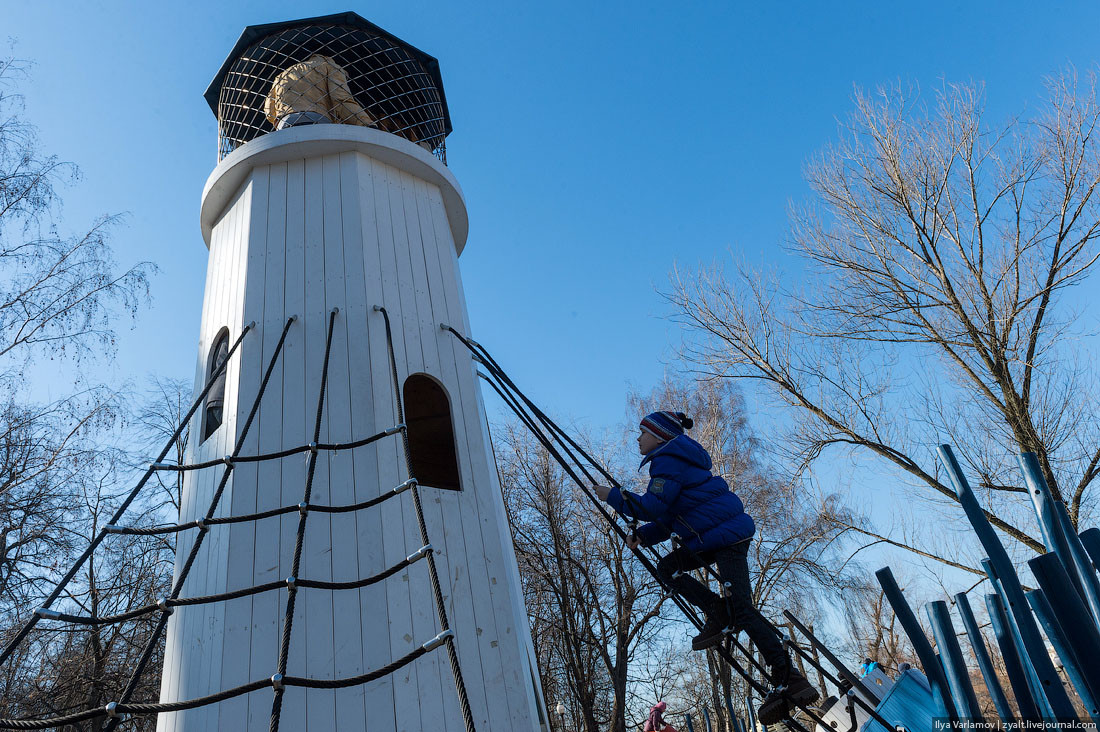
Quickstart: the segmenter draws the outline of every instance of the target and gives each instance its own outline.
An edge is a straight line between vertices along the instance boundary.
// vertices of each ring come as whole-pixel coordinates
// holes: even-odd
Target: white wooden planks
[[[536,695],[528,680],[529,638],[505,516],[484,429],[484,411],[470,353],[437,326],[444,321],[469,332],[452,232],[440,187],[395,166],[350,148],[346,152],[258,164],[213,231],[200,343],[202,356],[223,324],[236,336],[245,322],[257,321],[257,332],[247,337],[226,392],[227,424],[205,444],[189,444],[189,461],[230,453],[287,316],[297,315],[243,453],[267,452],[311,441],[329,312],[338,306],[320,440],[344,443],[382,430],[398,422],[383,319],[372,307],[384,304],[392,319],[398,378],[422,372],[439,381],[450,398],[463,491],[421,489],[426,523],[478,730],[536,729]],[[356,591],[299,590],[287,674],[338,679],[373,670],[423,644],[440,630],[426,561],[420,562],[382,583]],[[190,698],[275,673],[287,593],[282,590],[211,606],[184,609],[172,620],[163,698]],[[439,649],[383,680],[341,691],[288,688],[282,709],[282,729],[323,731],[364,729],[406,731],[460,729],[462,719],[445,650]],[[410,494],[376,508],[349,514],[309,513],[300,577],[344,582],[377,573],[415,551],[422,543]],[[290,575],[298,514],[212,529],[184,595],[227,591]],[[341,505],[366,500],[388,491],[408,477],[401,440],[394,436],[360,449],[318,456],[311,503]],[[261,511],[302,501],[306,477],[306,455],[237,467],[218,515]],[[163,716],[159,729],[267,729],[272,692],[263,690],[209,709]],[[203,514],[221,471],[217,469],[189,474],[183,520]],[[181,536],[181,562],[190,541]],[[196,370],[204,377],[205,356]]]

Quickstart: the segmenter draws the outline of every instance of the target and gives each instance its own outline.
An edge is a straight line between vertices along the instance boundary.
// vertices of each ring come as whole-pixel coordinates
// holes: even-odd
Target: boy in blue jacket
[[[650,479],[646,492],[640,495],[604,486],[596,486],[597,495],[627,519],[647,521],[628,542],[632,547],[659,544],[675,533],[680,539],[680,546],[657,562],[656,569],[663,582],[705,613],[706,623],[692,642],[693,650],[703,650],[720,642],[726,632],[745,631],[770,666],[770,680],[776,688],[763,702],[758,713],[761,724],[773,724],[788,716],[791,703],[806,705],[818,699],[818,692],[793,665],[774,628],[753,605],[746,554],[756,527],[737,496],[723,478],[711,474],[712,460],[704,448],[684,433],[694,422],[681,412],[657,411],[641,419],[638,443],[642,466],[649,465]],[[715,563],[721,580],[728,590],[724,600],[692,576],[689,572]]]

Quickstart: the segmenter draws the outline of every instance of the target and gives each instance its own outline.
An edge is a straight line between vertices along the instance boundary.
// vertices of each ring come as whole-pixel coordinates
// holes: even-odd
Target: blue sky
[[[788,271],[797,281],[799,264],[784,251],[787,205],[808,195],[800,174],[804,160],[836,136],[836,120],[848,114],[853,85],[871,86],[901,78],[929,89],[941,81],[985,81],[993,120],[1036,105],[1044,76],[1071,62],[1083,71],[1097,64],[1100,4],[1070,3],[590,3],[408,2],[371,5],[323,2],[76,3],[42,0],[4,5],[0,34],[14,39],[16,55],[35,62],[25,92],[27,118],[38,126],[44,150],[80,164],[85,178],[65,193],[65,223],[75,230],[102,213],[127,213],[113,240],[121,263],[149,259],[159,266],[152,307],[119,336],[117,358],[91,375],[110,383],[151,374],[192,378],[206,260],[198,225],[199,195],[216,161],[216,125],[201,94],[246,25],[352,10],[439,58],[455,131],[448,140],[448,162],[467,194],[472,232],[461,263],[475,337],[487,347],[538,404],[602,430],[622,421],[627,387],[649,388],[674,359],[678,335],[659,292],[674,264],[689,267],[735,256]]]
[[[71,3],[49,1],[7,4],[2,33],[16,41],[16,55],[36,62],[25,93],[27,115],[39,128],[44,149],[81,165],[85,179],[66,193],[65,221],[75,229],[100,213],[127,213],[113,240],[121,262],[148,259],[160,265],[152,306],[121,339],[110,379],[153,373],[191,378],[206,260],[196,216],[202,185],[215,164],[216,126],[201,95],[244,26],[351,9],[439,58],[455,130],[448,142],[449,163],[468,196],[472,233],[461,262],[475,334],[538,402],[602,428],[621,419],[627,383],[647,388],[673,358],[678,337],[658,292],[674,263],[690,266],[735,255],[788,270],[799,266],[784,253],[787,202],[807,196],[799,170],[807,157],[834,137],[853,88],[903,78],[929,88],[940,79],[987,81],[992,110],[1004,115],[1038,99],[1042,76],[1071,61],[1083,70],[1096,62],[1100,7],[1093,3],[844,3],[381,3],[376,6],[326,2]],[[155,349],[144,344],[164,332]]]

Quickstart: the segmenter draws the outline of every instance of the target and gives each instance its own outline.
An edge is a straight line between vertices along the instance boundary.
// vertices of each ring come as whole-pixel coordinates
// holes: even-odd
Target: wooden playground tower
[[[192,699],[275,674],[324,680],[356,677],[414,651],[450,627],[456,664],[437,651],[378,681],[335,690],[276,685],[277,711],[286,730],[446,730],[462,728],[465,699],[478,730],[537,730],[544,709],[520,585],[472,357],[439,325],[448,324],[469,332],[458,262],[467,237],[467,212],[459,184],[444,162],[444,142],[451,125],[436,60],[352,13],[247,28],[205,95],[219,122],[219,162],[203,190],[200,225],[210,252],[196,371],[197,392],[219,366],[219,344],[232,342],[254,323],[225,369],[223,413],[209,418],[202,407],[193,419],[186,463],[225,460],[225,466],[186,473],[180,522],[200,520],[221,488],[214,517],[251,515],[302,502],[303,510],[211,528],[182,587],[187,596],[206,596],[282,581],[278,590],[220,602],[175,608],[168,625],[162,702]],[[359,111],[357,123],[282,125],[270,116],[273,96],[290,70],[319,57],[330,61],[312,101],[328,105],[341,85]],[[160,715],[159,730],[268,730],[273,711],[272,693],[251,693],[209,706]],[[223,456],[269,455],[301,445],[349,442],[390,428],[394,435],[352,449],[318,450],[247,463]],[[305,582],[350,583],[383,571],[419,551],[428,557],[371,586],[338,589],[310,587]],[[356,505],[382,496],[415,478],[416,506],[404,495],[355,512],[325,512],[322,507]],[[186,569],[198,531],[180,533],[176,578]],[[302,95],[285,101],[280,107],[294,114]],[[316,405],[324,381],[324,408]]]

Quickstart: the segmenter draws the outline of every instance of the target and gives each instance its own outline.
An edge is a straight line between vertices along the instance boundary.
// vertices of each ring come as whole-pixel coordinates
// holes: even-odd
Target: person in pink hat
[[[678,732],[675,728],[665,722],[662,715],[666,711],[667,707],[666,702],[660,701],[650,709],[649,715],[642,728],[642,732]]]

